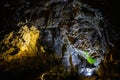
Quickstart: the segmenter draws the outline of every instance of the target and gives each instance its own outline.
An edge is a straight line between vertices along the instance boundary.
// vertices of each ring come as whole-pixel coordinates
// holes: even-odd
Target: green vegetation
[[[87,60],[90,64],[94,64],[96,61],[96,60],[90,57],[88,53],[88,52],[85,51],[84,54],[86,56]]]

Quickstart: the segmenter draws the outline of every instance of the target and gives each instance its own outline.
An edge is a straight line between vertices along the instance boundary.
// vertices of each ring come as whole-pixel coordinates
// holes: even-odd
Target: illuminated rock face
[[[46,71],[45,74],[50,75],[55,73],[59,73],[58,68],[62,73],[60,74],[65,75],[64,71],[67,71],[72,73],[72,71],[86,76],[90,76],[97,70],[99,65],[103,59],[105,51],[107,46],[105,40],[103,25],[102,23],[104,23],[102,15],[99,11],[94,9],[78,0],[69,1],[65,0],[59,0],[55,1],[53,0],[49,0],[51,1],[46,1],[42,3],[40,2],[42,6],[29,6],[27,10],[25,12],[23,8],[19,8],[23,10],[20,10],[21,14],[27,15],[30,20],[30,24],[35,25],[35,26],[29,27],[26,25],[21,27],[19,31],[17,32],[12,32],[7,35],[1,43],[0,41],[0,58],[1,62],[0,65],[4,66],[5,64],[5,70],[14,69],[22,69],[25,65],[28,70],[30,68],[34,70],[36,68],[41,69],[40,65],[41,66],[45,66],[43,68],[51,69],[50,71]],[[11,65],[11,66],[7,68],[7,65]],[[36,27],[40,30],[38,30],[34,27]],[[39,37],[39,42],[38,40]],[[17,66],[15,65],[18,64]]]
[[[11,62],[17,60],[15,61],[19,60],[17,61],[22,61],[23,58],[36,56],[38,49],[36,45],[37,45],[37,43],[39,36],[39,32],[34,26],[30,27],[29,28],[26,24],[25,26],[22,26],[20,30],[17,32],[12,32],[7,35],[1,43],[0,41],[0,48],[1,46],[0,51],[0,59],[4,60],[0,63],[0,65],[5,63],[5,61],[7,62]]]
[[[98,11],[85,4],[83,4],[76,0],[75,0],[69,5],[65,5],[61,7],[60,8],[61,4],[55,5],[57,6],[53,8],[53,6],[51,9],[49,15],[47,15],[48,17],[47,25],[45,27],[45,25],[43,26],[45,18],[41,17],[38,19],[36,19],[35,25],[41,29],[41,41],[46,48],[46,52],[48,50],[48,53],[52,53],[50,52],[49,51],[54,51],[52,52],[56,54],[55,55],[59,54],[59,57],[62,57],[62,64],[63,62],[65,69],[66,67],[69,72],[72,68],[74,68],[78,69],[78,73],[82,74],[86,76],[91,76],[94,72],[94,71],[98,70],[99,65],[103,59],[104,55],[106,51],[107,46],[104,34],[103,26],[104,25],[100,26],[104,21],[103,20],[102,14]],[[57,7],[60,7],[59,10]],[[45,11],[47,12],[47,8]],[[41,22],[41,23],[38,22],[42,21]],[[50,6],[49,4],[48,7]],[[43,24],[42,22],[43,20]],[[53,14],[55,15],[52,15]]]
[[[73,67],[77,67],[79,72],[77,73],[83,74],[87,76],[91,76],[95,70],[98,70],[99,65],[103,59],[105,53],[107,49],[106,49],[107,47],[105,37],[103,31],[103,30],[100,25],[103,20],[102,14],[94,9],[93,10],[90,6],[83,4],[78,3],[80,2],[74,1],[73,2],[72,10],[76,12],[74,12],[74,19],[72,19],[71,23],[73,24],[69,26],[68,25],[64,25],[62,29],[61,27],[61,33],[63,36],[63,42],[65,46],[66,44],[66,51],[64,53],[63,62],[65,66],[69,68]],[[75,11],[76,9],[79,11]],[[86,13],[87,12],[89,13]],[[67,16],[67,13],[66,14]]]

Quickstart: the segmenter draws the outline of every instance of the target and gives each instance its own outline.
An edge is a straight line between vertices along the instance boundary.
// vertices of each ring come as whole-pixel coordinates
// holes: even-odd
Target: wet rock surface
[[[88,5],[80,1],[76,0],[71,1],[67,0],[61,0],[35,1],[29,0],[31,1],[25,1],[21,0],[17,2],[15,0],[14,2],[8,1],[4,2],[0,5],[2,10],[0,17],[3,23],[1,24],[0,35],[2,35],[0,41],[0,69],[2,75],[9,76],[8,79],[24,79],[41,80],[39,79],[46,80],[54,80],[52,79],[61,80],[71,80],[73,79],[78,80],[83,80],[110,79],[111,76],[115,79],[119,78],[119,62],[120,64],[119,58],[114,55],[116,51],[113,47],[113,43],[112,46],[108,36],[109,34],[106,29],[106,23],[104,23],[104,18],[99,10],[95,8],[95,9]],[[11,15],[6,16],[8,11],[12,11],[10,13]],[[25,75],[25,77],[22,76]]]

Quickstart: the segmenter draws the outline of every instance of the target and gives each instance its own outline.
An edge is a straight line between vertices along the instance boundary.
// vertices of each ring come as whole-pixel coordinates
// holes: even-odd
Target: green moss
[[[85,51],[84,54],[86,56],[87,60],[90,64],[94,64],[96,61],[96,60],[90,57],[88,53],[88,52]]]
[[[96,61],[96,60],[90,57],[88,57],[87,60],[90,64],[94,64]]]

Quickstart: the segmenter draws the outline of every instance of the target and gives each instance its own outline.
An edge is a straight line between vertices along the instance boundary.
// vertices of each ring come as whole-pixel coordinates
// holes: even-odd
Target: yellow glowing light
[[[26,56],[34,56],[36,55],[38,50],[36,45],[39,37],[39,30],[33,26],[32,27],[28,27],[27,25],[23,26],[22,26],[18,32],[12,32],[8,35],[6,36],[2,43],[3,43],[5,44],[7,48],[6,48],[5,52],[3,52],[1,56],[4,57],[4,58],[6,61],[10,61],[14,59],[21,59]],[[44,48],[41,48],[42,52],[45,52]],[[13,52],[16,51],[17,51],[17,53]],[[14,55],[11,55],[12,52]],[[19,35],[16,35],[17,34]],[[4,50],[4,47],[3,48]]]
[[[40,49],[44,54],[45,52],[45,51],[43,47],[41,45]]]

